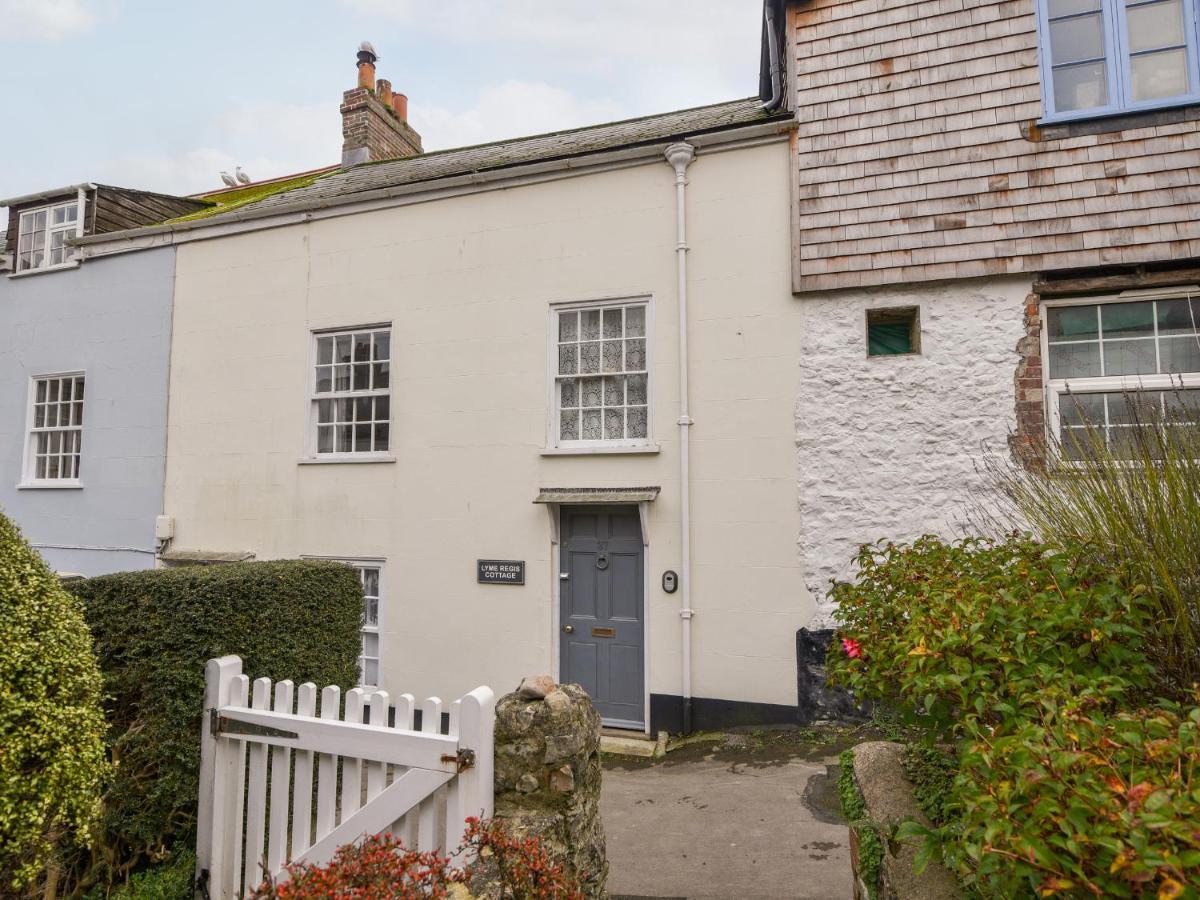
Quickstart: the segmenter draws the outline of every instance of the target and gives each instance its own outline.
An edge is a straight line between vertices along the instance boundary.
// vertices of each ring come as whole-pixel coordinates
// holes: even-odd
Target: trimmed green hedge
[[[40,873],[58,844],[70,835],[86,841],[86,830],[95,818],[104,768],[104,724],[100,703],[101,680],[79,601],[63,590],[57,578],[9,520],[0,513],[0,897],[22,893]]]
[[[83,599],[104,680],[110,751],[116,773],[106,792],[98,850],[80,874],[84,883],[118,883],[143,862],[159,859],[178,841],[193,842],[197,801],[201,714],[206,660],[228,654],[241,655],[248,676],[351,686],[356,682],[363,597],[358,574],[345,564],[319,561],[278,561],[120,573],[89,579],[70,586]]]

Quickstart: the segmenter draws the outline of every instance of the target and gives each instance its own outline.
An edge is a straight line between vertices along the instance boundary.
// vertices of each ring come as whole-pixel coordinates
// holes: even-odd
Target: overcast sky
[[[0,152],[0,199],[87,180],[182,194],[220,187],[219,171],[240,164],[256,180],[327,165],[340,160],[339,97],[356,82],[355,51],[360,40],[371,40],[380,55],[377,72],[410,98],[410,120],[429,149],[441,149],[747,97],[757,91],[761,0],[424,0],[0,0],[0,70],[7,86]]]

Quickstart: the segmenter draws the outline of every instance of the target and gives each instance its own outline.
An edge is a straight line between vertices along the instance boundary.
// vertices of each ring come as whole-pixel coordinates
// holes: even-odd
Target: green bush
[[[856,834],[858,841],[858,873],[867,888],[869,900],[877,900],[884,853],[883,839],[877,825],[867,819],[865,803],[854,777],[852,750],[844,750],[839,757],[840,768],[837,787],[843,813],[849,826]]]
[[[57,839],[73,835],[84,841],[97,812],[100,787],[105,768],[103,740],[104,724],[100,703],[101,680],[79,601],[64,590],[56,577],[8,519],[0,513],[0,896],[24,890],[49,861]]]
[[[1044,708],[1037,716],[1016,721],[1002,733],[980,733],[967,743],[960,755],[962,768],[954,787],[956,823],[930,832],[910,824],[900,828],[899,836],[923,836],[966,881],[990,896],[1019,896],[1193,897],[1200,882],[1200,707],[1185,711],[1174,705],[1111,715],[1091,705]]]
[[[1118,429],[1104,428],[1104,413],[1087,395],[1062,397],[1063,420],[1076,424],[1066,445],[1050,443],[1048,466],[1027,468],[1006,457],[993,456],[988,464],[999,495],[1008,501],[990,519],[990,526],[1031,528],[1044,539],[1061,544],[1084,543],[1107,566],[1127,572],[1131,582],[1147,585],[1155,625],[1146,633],[1164,690],[1185,701],[1200,680],[1200,408],[1193,399],[1200,391],[1164,391],[1109,398],[1110,414],[1132,424]],[[1087,464],[1061,461],[1084,458]]]
[[[196,857],[192,850],[184,849],[171,859],[132,874],[126,883],[110,890],[98,886],[86,896],[86,900],[192,900],[194,893],[194,880]]]
[[[856,641],[862,656],[851,658],[838,640],[830,646],[830,676],[863,698],[886,702],[945,736],[961,734],[966,723],[994,724],[1043,704],[1045,696],[1119,698],[1134,688],[1146,688],[1152,672],[1139,648],[1148,619],[1136,591],[1127,590],[1104,566],[1077,552],[1055,551],[1036,541],[1015,537],[1003,542],[970,539],[951,544],[927,536],[908,546],[890,543],[865,546],[858,557],[859,579],[834,586],[840,637]]]
[[[123,573],[89,579],[72,587],[82,598],[93,633],[107,697],[110,753],[117,771],[105,794],[99,850],[81,872],[83,883],[118,883],[142,863],[162,859],[176,841],[193,842],[197,801],[201,714],[206,660],[228,654],[240,654],[249,676],[350,686],[356,683],[362,609],[361,587],[356,571],[342,564],[316,561],[281,561]]]

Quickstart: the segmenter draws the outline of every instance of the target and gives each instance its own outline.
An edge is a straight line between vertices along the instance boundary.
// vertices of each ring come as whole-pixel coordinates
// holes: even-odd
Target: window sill
[[[7,278],[14,279],[51,273],[78,268],[80,264],[80,260],[74,260],[69,262],[54,266],[41,267],[17,272],[7,275]]]
[[[645,444],[643,445],[626,445],[606,446],[602,445],[588,446],[545,447],[540,452],[541,456],[620,455],[659,454],[662,448],[657,444]]]
[[[64,480],[60,482],[23,482],[16,485],[16,490],[82,490],[84,486],[80,481],[74,480]]]
[[[397,462],[396,456],[388,455],[375,455],[367,456],[357,456],[305,457],[298,460],[298,465],[327,465],[348,464],[352,465],[375,464],[392,464]]]
[[[1081,116],[1069,118],[1048,118],[1022,124],[1022,131],[1026,139],[1033,141],[1056,140],[1067,138],[1200,120],[1200,103],[1193,99],[1176,105],[1132,110],[1121,110],[1090,116]]]

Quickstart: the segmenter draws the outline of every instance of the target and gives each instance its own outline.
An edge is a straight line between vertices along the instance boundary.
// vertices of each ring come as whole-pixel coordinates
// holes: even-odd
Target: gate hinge
[[[455,755],[445,754],[441,757],[441,761],[445,763],[455,763],[457,767],[457,772],[461,773],[473,767],[476,762],[476,754],[474,750],[466,748],[460,748]]]

